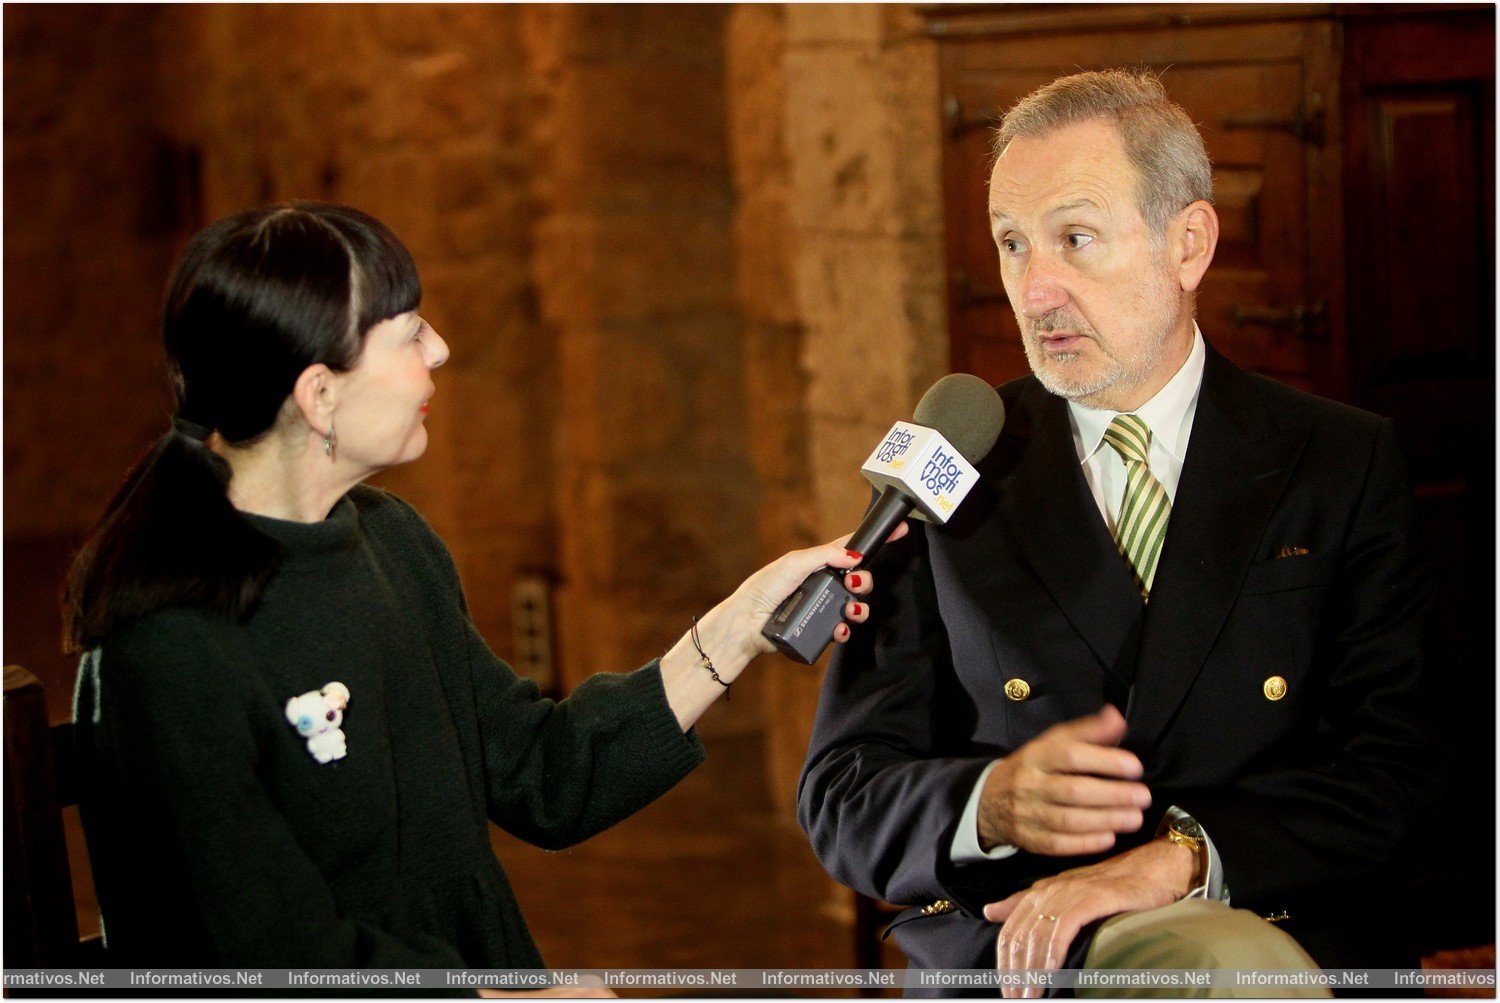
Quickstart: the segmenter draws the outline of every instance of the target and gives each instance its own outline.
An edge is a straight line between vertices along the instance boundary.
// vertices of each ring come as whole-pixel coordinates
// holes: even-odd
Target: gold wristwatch
[[[1191,887],[1195,888],[1202,883],[1207,873],[1208,859],[1206,836],[1201,826],[1192,817],[1182,817],[1170,821],[1162,835],[1167,841],[1185,847],[1193,852],[1197,858],[1197,865]]]

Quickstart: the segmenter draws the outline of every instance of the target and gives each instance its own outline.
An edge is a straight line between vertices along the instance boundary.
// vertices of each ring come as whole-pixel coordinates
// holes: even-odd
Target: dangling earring
[[[325,455],[332,458],[337,439],[336,433],[331,417],[330,419],[328,429],[323,438],[323,444]]]

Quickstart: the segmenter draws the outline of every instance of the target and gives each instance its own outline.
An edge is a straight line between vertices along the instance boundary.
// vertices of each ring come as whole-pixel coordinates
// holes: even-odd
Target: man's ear
[[[333,415],[337,407],[341,385],[338,375],[326,365],[319,363],[305,369],[299,376],[294,385],[292,397],[305,422],[320,435],[324,435],[330,429]]]
[[[1219,234],[1219,221],[1213,205],[1200,199],[1187,206],[1173,221],[1173,247],[1181,288],[1187,292],[1195,292],[1214,255]]]

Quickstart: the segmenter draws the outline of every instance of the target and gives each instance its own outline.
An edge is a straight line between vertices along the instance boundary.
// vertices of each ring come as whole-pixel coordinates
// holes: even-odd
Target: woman
[[[488,841],[487,820],[545,848],[567,847],[625,818],[670,788],[705,755],[691,726],[755,655],[772,649],[758,632],[775,605],[817,566],[853,567],[859,557],[833,544],[787,555],[754,575],[657,660],[628,675],[598,675],[555,704],[497,659],[472,627],[451,555],[411,506],[361,482],[376,471],[418,458],[428,442],[423,420],[447,346],[417,313],[421,289],[410,255],[383,224],[351,208],[301,202],[249,212],[213,223],[190,243],[168,289],[163,332],[178,404],[173,425],[119,491],[72,569],[65,612],[70,645],[82,653],[75,712],[84,778],[82,804],[112,966],[531,968],[544,967]],[[870,590],[864,573],[848,577],[854,592]],[[846,619],[863,621],[867,608],[850,602]]]

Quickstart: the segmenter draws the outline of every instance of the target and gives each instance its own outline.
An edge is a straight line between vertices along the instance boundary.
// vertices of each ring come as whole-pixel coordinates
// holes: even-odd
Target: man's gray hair
[[[1015,138],[1037,136],[1068,125],[1094,120],[1112,121],[1120,131],[1126,155],[1138,174],[1138,206],[1154,239],[1163,240],[1169,220],[1195,200],[1212,201],[1212,169],[1200,134],[1186,111],[1170,100],[1158,78],[1146,72],[1108,70],[1086,72],[1059,78],[1024,97],[1005,115],[995,138],[994,151],[997,158]]]

